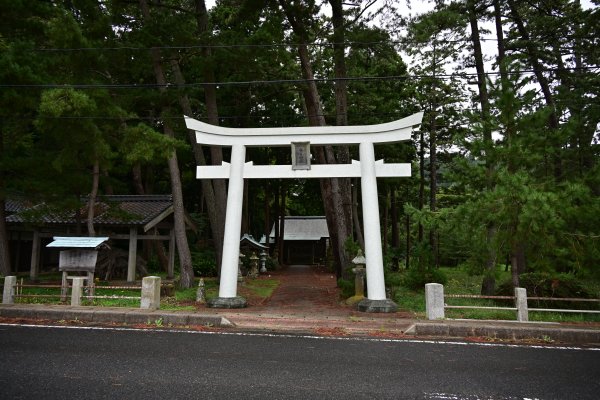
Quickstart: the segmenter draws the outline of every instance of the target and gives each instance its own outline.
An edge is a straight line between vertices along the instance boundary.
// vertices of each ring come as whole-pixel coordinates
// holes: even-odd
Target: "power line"
[[[252,49],[259,48],[280,48],[304,46],[315,47],[332,47],[338,45],[343,45],[348,47],[355,46],[370,46],[382,44],[388,44],[395,45],[406,44],[407,40],[391,40],[389,41],[380,41],[362,42],[358,41],[336,42],[291,43],[237,44],[211,44],[193,45],[171,46],[150,46],[152,47],[138,46],[104,47],[59,48],[36,48],[32,51],[41,52],[65,52],[88,51],[118,51],[122,50],[139,51],[147,51],[155,49],[160,50],[188,50],[244,48],[248,48]],[[448,43],[458,43],[469,42],[471,39],[465,38],[466,39],[444,40]],[[480,41],[497,41],[497,38],[484,38]]]
[[[419,80],[428,79],[470,79],[478,76],[477,73],[466,73],[436,74],[437,75],[428,74],[413,74],[381,76],[364,76],[340,78],[289,79],[263,80],[239,81],[224,81],[209,83],[204,82],[198,83],[194,83],[174,84],[170,83],[164,84],[150,83],[146,84],[0,84],[0,88],[14,88],[18,89],[25,88],[54,89],[64,88],[77,89],[153,89],[157,88],[168,89],[172,89],[193,88],[211,86],[253,86],[279,84],[303,84],[311,82],[320,83],[334,83],[338,81],[355,82],[384,81]],[[589,66],[587,67],[555,68],[549,68],[541,71],[545,73],[564,71],[589,71],[599,69],[599,66]],[[532,69],[508,72],[509,75],[531,75],[536,72]],[[484,73],[487,77],[500,75],[500,72],[494,71]]]
[[[304,46],[313,47],[331,47],[339,45],[343,45],[347,47],[358,46],[371,46],[383,44],[394,45],[421,44],[421,42],[413,40],[401,39],[403,40],[375,41],[370,41],[366,42],[358,41],[334,42],[293,43],[260,43],[254,44],[250,43],[240,44],[202,44],[196,45],[166,46],[130,46],[108,47],[91,47],[69,48],[36,48],[31,50],[38,52],[62,52],[93,51],[119,51],[123,50],[136,51],[147,51],[155,49],[160,50],[191,50],[214,49],[234,49],[247,48],[251,49],[262,48],[280,48]],[[448,39],[442,40],[446,43],[471,43],[471,38],[466,37],[459,39]],[[572,36],[565,39],[587,39],[592,40],[597,39],[593,36]],[[488,38],[480,38],[480,42],[496,42],[499,40],[493,36]]]

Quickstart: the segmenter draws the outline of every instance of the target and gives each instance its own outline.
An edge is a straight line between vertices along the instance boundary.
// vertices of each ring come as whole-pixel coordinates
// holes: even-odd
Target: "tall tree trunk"
[[[184,209],[181,180],[176,152],[174,150],[168,160],[168,162],[173,200],[174,216],[174,225],[175,237],[178,251],[181,273],[179,285],[183,288],[191,288],[194,284],[194,275],[189,247],[186,233]],[[161,62],[161,57],[159,49],[153,47],[150,51],[155,78],[160,87],[160,92],[165,93],[167,83]],[[150,20],[150,11],[148,5],[147,0],[139,0],[143,16],[145,20]],[[163,129],[166,136],[175,137],[174,132],[167,121],[163,121]]]
[[[270,191],[270,185],[268,179],[265,183],[264,193],[265,193],[264,203],[265,223],[264,227],[265,241],[265,245],[270,249],[270,236],[271,226],[270,221],[271,217],[270,194],[269,189]]]
[[[280,219],[281,213],[280,200],[280,186],[281,182],[282,181],[278,180],[274,192],[275,196],[274,201],[275,212],[274,233],[274,252],[273,257],[277,259],[277,262],[279,262],[279,254],[280,232]]]
[[[334,55],[335,92],[336,106],[336,126],[346,126],[348,123],[347,90],[347,71],[345,59],[345,22],[343,10],[342,0],[328,0],[332,8],[333,41]],[[339,197],[340,205],[340,212],[338,224],[339,230],[338,235],[342,240],[342,246],[348,238],[353,238],[352,220],[352,186],[350,178],[338,178]],[[338,146],[336,149],[336,162],[343,164],[350,163],[350,152],[348,146]],[[345,251],[342,251],[343,255],[340,260],[343,275],[348,278],[345,268],[349,261],[346,257]]]
[[[382,251],[384,256],[387,254],[388,242],[389,210],[390,206],[391,198],[390,188],[388,188],[384,201],[383,208],[384,213],[383,214],[382,233],[381,231],[383,242]]]
[[[12,270],[11,265],[9,242],[8,237],[8,233],[6,225],[6,217],[5,210],[6,202],[2,194],[0,194],[0,274],[4,276],[10,275]]]
[[[437,137],[437,130],[436,111],[438,105],[434,95],[434,100],[431,117],[429,142],[430,158],[430,182],[429,204],[431,213],[435,214],[437,205],[437,145],[436,141]],[[432,227],[429,231],[429,242],[432,254],[432,268],[438,268],[439,266],[437,246],[437,240],[436,229]]]
[[[493,190],[494,186],[493,173],[495,167],[495,163],[493,155],[493,143],[490,122],[490,106],[485,74],[484,62],[478,23],[477,0],[468,0],[468,12],[471,30],[471,39],[473,46],[479,93],[479,99],[481,107],[481,116],[486,167],[486,185],[488,190]],[[494,223],[490,222],[486,228],[486,234],[487,254],[485,267],[486,271],[482,282],[481,295],[491,295],[495,294],[495,284],[496,252],[494,246],[494,242],[496,231]]]
[[[8,236],[8,232],[6,224],[6,196],[4,176],[4,171],[2,171],[2,163],[0,163],[0,274],[4,276],[10,275],[12,269],[11,264],[10,250]],[[4,142],[3,127],[1,126],[2,122],[0,120],[0,161],[4,158]]]
[[[357,195],[358,189],[357,187],[358,183],[356,181],[352,188],[352,212],[354,229],[357,240],[364,254],[365,243],[364,242],[364,237],[362,233],[362,229],[359,217],[358,208],[358,202]]]
[[[226,185],[224,180],[213,180],[201,179],[202,190],[206,200],[207,212],[213,238],[217,265],[221,265],[226,207]],[[207,119],[210,124],[219,125],[216,95],[216,88],[212,85],[206,85],[205,90],[205,104],[207,112]],[[195,0],[195,12],[198,36],[202,37],[209,31],[207,10],[204,0]],[[202,147],[196,143],[194,131],[188,129],[188,138],[193,150],[194,157],[197,165],[208,165]],[[172,59],[170,65],[177,84],[182,85],[186,83],[181,71],[178,60]],[[219,165],[223,162],[222,148],[211,147],[210,151],[212,164]],[[188,97],[184,94],[178,98],[185,115],[193,116],[193,111]],[[206,67],[204,71],[204,82],[214,82],[214,74],[211,68]],[[202,53],[205,58],[210,57],[210,48],[205,48]]]
[[[284,256],[285,246],[285,227],[286,207],[287,187],[284,183],[280,187],[280,197],[281,203],[279,209],[280,212],[279,217],[279,223],[280,227],[279,232],[279,236],[277,242],[278,248],[279,262],[282,266],[286,257]]]
[[[221,266],[223,244],[225,216],[226,195],[223,183],[219,184],[216,182],[222,180],[215,180],[199,179],[206,202],[207,213],[212,233],[217,265]],[[206,165],[207,163],[202,147],[196,143],[195,132],[192,130],[188,130],[188,138],[194,151],[194,156],[197,165]],[[185,81],[177,60],[171,60],[171,68],[177,84],[184,85]],[[189,99],[187,95],[181,95],[178,99],[183,110],[186,115],[192,115],[193,111]],[[222,194],[218,195],[216,194],[223,190]]]
[[[390,207],[391,221],[391,246],[397,249],[400,247],[399,226],[398,215],[397,196],[396,189],[394,186],[391,191]]]
[[[501,84],[501,89],[504,96],[512,90],[507,69],[503,28],[502,21],[501,3],[500,0],[494,0],[493,4],[494,8],[494,15],[498,49],[498,61]],[[506,106],[500,110],[503,122],[505,120],[505,134],[509,150],[508,154],[507,167],[508,172],[512,174],[516,172],[516,162],[513,150],[515,146],[516,136],[516,128],[514,111]],[[519,253],[518,249],[522,247],[518,242],[520,240],[516,235],[512,236],[509,251],[509,258],[511,265],[512,282],[514,287],[519,287],[519,275],[521,271],[519,264]],[[512,226],[511,229],[516,232],[519,221],[511,221]]]
[[[437,110],[438,106],[437,91],[437,64],[436,39],[433,43],[433,52],[432,69],[433,73],[432,100],[430,119],[429,140],[429,171],[430,175],[429,186],[429,205],[431,214],[435,214],[437,205]],[[432,255],[432,263],[431,268],[439,268],[437,245],[437,240],[436,229],[432,226],[429,231],[429,242]]]
[[[562,162],[560,158],[560,148],[562,145],[556,137],[558,135],[559,121],[557,113],[556,106],[548,80],[543,73],[543,68],[540,62],[538,51],[535,47],[532,41],[528,30],[514,0],[508,0],[511,16],[525,45],[525,52],[542,92],[546,105],[550,111],[548,119],[550,150],[553,162],[554,176],[557,181],[562,177]]]
[[[137,195],[145,195],[146,191],[143,184],[142,177],[141,167],[139,163],[135,163],[132,168],[132,177],[134,189]],[[155,240],[150,240],[151,244],[157,256],[162,269],[163,271],[168,271],[168,267],[169,261],[164,248],[163,244],[159,241]]]
[[[351,192],[342,179],[321,179],[320,181],[332,249],[335,262],[336,277],[341,277],[349,263],[349,259],[344,248],[344,243],[347,238],[352,236],[351,205]],[[304,26],[292,9],[289,3],[283,0],[278,1],[299,42],[298,51],[301,67],[302,75],[306,83],[306,87],[303,91],[310,126],[325,126],[326,124],[317,87],[315,82],[307,46],[308,40],[308,35]],[[321,163],[336,163],[335,153],[330,145],[315,149],[317,160]]]
[[[419,195],[418,204],[419,210],[423,211],[425,200],[425,150],[424,129],[420,129],[419,132],[420,137],[419,142],[419,152],[418,150],[419,158]],[[419,221],[418,228],[418,238],[417,236],[418,243],[421,248],[419,252],[419,265],[418,263],[419,270],[424,271],[424,262],[422,246],[424,237],[424,229],[423,224]]]
[[[92,189],[88,199],[87,225],[88,235],[92,237],[96,235],[93,222],[94,218],[94,213],[99,184],[99,177],[100,173],[99,160],[96,158],[93,165],[92,178]]]

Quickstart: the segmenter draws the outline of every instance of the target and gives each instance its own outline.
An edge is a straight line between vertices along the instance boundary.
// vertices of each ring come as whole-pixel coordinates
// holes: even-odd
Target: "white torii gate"
[[[228,128],[207,124],[185,116],[187,128],[196,131],[197,144],[232,147],[230,163],[223,162],[221,166],[197,166],[197,179],[229,179],[224,239],[219,291],[219,297],[209,302],[209,306],[217,308],[241,308],[246,306],[246,299],[237,295],[237,281],[243,198],[244,179],[271,178],[318,178],[361,177],[361,185],[368,297],[359,303],[358,310],[372,312],[393,312],[398,307],[386,297],[384,279],[377,187],[376,177],[407,177],[411,175],[410,163],[396,164],[385,164],[383,160],[375,161],[374,144],[399,142],[410,139],[413,127],[421,123],[423,113],[417,113],[403,119],[384,124],[357,126],[298,127],[284,128]],[[359,144],[360,161],[352,160],[352,164],[296,165],[255,165],[251,162],[245,162],[246,147],[304,146],[313,145],[345,145]]]

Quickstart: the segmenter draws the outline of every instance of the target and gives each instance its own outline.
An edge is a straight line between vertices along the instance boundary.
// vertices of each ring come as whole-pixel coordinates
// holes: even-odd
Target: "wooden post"
[[[38,230],[34,230],[33,234],[32,245],[32,251],[30,269],[30,280],[37,281],[39,272],[40,250],[40,238]]]
[[[129,244],[128,271],[127,274],[127,282],[135,282],[136,272],[137,246],[137,228],[133,227],[131,229],[130,227]]]
[[[169,247],[167,275],[167,279],[173,279],[174,277],[174,271],[175,257],[176,245],[174,229],[170,229]]]

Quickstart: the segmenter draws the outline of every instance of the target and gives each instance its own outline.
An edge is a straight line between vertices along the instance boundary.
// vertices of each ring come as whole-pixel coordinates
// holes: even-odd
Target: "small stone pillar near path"
[[[365,298],[364,278],[366,273],[365,264],[366,266],[366,260],[363,255],[361,250],[359,250],[357,256],[351,261],[357,266],[351,270],[355,273],[355,295],[351,297],[346,300],[346,304],[350,305],[354,305],[356,304]]]

